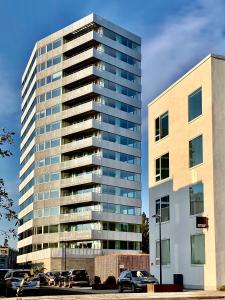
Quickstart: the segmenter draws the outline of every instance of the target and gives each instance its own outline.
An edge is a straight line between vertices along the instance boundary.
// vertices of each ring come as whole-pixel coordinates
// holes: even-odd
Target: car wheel
[[[131,289],[131,290],[134,294],[136,292],[136,288],[134,284],[132,284]]]
[[[119,293],[122,293],[123,291],[121,284],[119,284],[118,289]]]

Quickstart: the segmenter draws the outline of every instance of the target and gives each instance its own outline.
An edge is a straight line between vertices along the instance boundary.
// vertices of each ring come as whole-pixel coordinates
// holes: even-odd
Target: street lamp
[[[161,216],[160,214],[156,214],[151,217],[156,218],[156,222],[157,220],[159,224],[159,252],[160,268],[160,285],[162,285],[162,247],[161,232]]]
[[[66,254],[67,250],[67,244],[68,243],[64,242],[64,266],[65,272],[67,270],[66,265],[67,267],[67,252]]]

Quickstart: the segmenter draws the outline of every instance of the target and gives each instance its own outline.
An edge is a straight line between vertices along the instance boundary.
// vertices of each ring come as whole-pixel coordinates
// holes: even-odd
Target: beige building
[[[185,287],[193,288],[216,289],[225,283],[225,236],[224,232],[225,224],[225,125],[225,56],[209,55],[173,84],[149,104],[148,108],[149,146],[149,185],[150,205],[150,250],[151,272],[159,278],[159,225],[157,220],[151,216],[156,214],[160,215],[162,224],[162,283],[173,283],[173,274],[182,274]]]
[[[89,268],[90,260],[93,266],[95,256],[113,253],[140,253],[141,245],[141,183],[140,179],[141,135],[141,41],[138,36],[94,14],[92,14],[44,38],[36,43],[22,78],[21,157],[19,215],[21,224],[18,230],[20,238],[18,244],[19,252],[18,263],[33,262],[37,263],[44,262],[48,270],[79,267]]]

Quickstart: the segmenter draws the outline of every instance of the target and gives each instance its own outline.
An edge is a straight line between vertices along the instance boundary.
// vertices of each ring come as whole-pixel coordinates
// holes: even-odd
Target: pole
[[[159,220],[159,249],[160,247],[159,251],[160,253],[159,252],[160,260],[160,285],[162,285],[162,247],[161,232],[161,215],[158,216]]]
[[[66,252],[66,241],[64,244],[64,258],[65,268],[64,266],[65,272],[67,270],[66,267],[66,259],[67,261]]]

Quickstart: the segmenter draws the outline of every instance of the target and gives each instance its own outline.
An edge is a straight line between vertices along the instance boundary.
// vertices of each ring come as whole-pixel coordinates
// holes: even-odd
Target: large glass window
[[[197,165],[203,162],[203,150],[202,135],[199,136],[190,141],[189,142],[189,167],[192,167]]]
[[[155,120],[155,141],[157,141],[168,135],[169,131],[169,123],[168,112],[167,112],[163,114]]]
[[[205,238],[204,234],[199,234],[195,235],[192,235],[191,238],[191,263],[194,264],[205,264]]]
[[[166,239],[161,241],[162,247],[162,265],[169,265],[170,263],[170,239]],[[160,263],[160,245],[159,241],[156,241],[156,265],[159,265]]]
[[[155,174],[156,181],[158,181],[169,177],[169,153],[166,154],[161,156],[160,158],[156,159],[155,172],[156,176]]]
[[[190,121],[194,119],[202,114],[202,90],[200,87],[199,89],[195,91],[195,92],[188,96],[188,121]]]
[[[160,199],[157,199],[156,202],[156,215],[160,215],[161,217],[161,222],[164,222],[169,221],[170,217],[169,208],[169,196],[165,196]],[[158,218],[156,218],[156,222],[158,222]]]
[[[204,211],[204,196],[203,185],[201,181],[200,183],[198,183],[189,187],[190,206],[190,214],[192,215],[196,214],[201,213]]]

